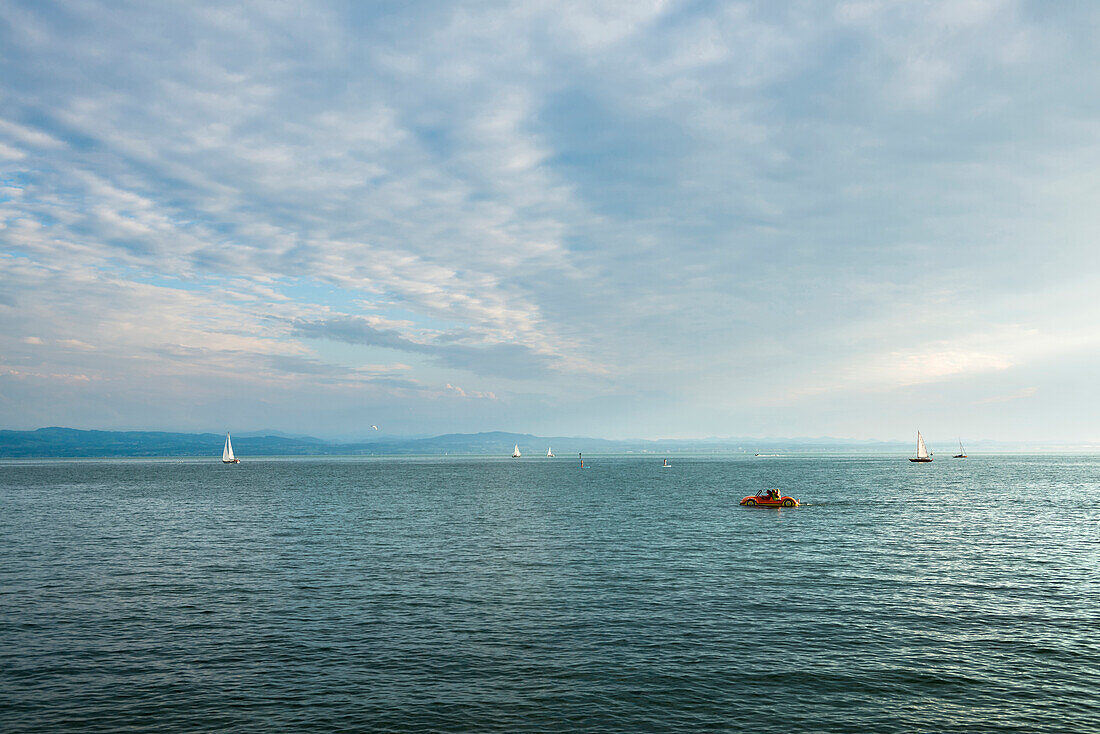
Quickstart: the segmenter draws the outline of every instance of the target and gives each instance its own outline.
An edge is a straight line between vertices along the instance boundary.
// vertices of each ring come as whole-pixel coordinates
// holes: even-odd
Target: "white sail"
[[[520,450],[519,452],[518,444],[516,444],[513,451],[512,458],[519,458],[521,455]]]
[[[926,447],[923,437],[918,430],[917,441],[917,458],[929,458],[929,453]]]
[[[227,435],[222,458],[223,462],[234,462],[235,458],[232,447],[229,433],[227,431]]]
[[[554,456],[550,447],[548,447],[547,457],[549,458],[553,458]]]

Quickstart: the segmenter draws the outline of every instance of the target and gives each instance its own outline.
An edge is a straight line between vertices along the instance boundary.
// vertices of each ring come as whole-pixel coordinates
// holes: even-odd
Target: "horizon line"
[[[644,437],[612,438],[595,435],[542,435],[526,432],[496,429],[467,432],[453,431],[440,433],[344,434],[337,437],[326,437],[274,428],[262,428],[235,431],[245,439],[271,437],[298,440],[310,439],[332,444],[379,443],[389,440],[422,441],[452,436],[476,436],[490,434],[499,434],[537,439],[592,440],[623,443],[698,442],[732,442],[757,441],[810,443],[816,441],[824,441],[841,444],[911,444],[914,439],[882,438],[856,438],[839,436],[754,436],[746,435],[671,437],[652,438]],[[208,430],[181,430],[138,428],[77,428],[69,426],[49,425],[31,429],[21,428],[0,428],[0,432],[27,433],[54,429],[82,432],[123,433],[147,433],[189,435],[220,435],[228,429]],[[972,438],[964,442],[971,445],[1014,445],[1031,444],[1039,446],[1100,446],[1100,440],[1020,439]],[[927,443],[944,443],[925,439]]]

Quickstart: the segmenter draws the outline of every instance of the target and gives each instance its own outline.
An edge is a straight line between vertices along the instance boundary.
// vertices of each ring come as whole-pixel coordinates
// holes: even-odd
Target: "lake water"
[[[0,730],[415,731],[1091,732],[1100,731],[1100,456],[990,456],[913,465],[901,457],[678,459],[662,470],[659,458],[594,457],[582,472],[574,459],[247,459],[238,466],[194,460],[0,461]],[[741,496],[776,486],[804,502],[801,508],[778,510],[738,507]]]

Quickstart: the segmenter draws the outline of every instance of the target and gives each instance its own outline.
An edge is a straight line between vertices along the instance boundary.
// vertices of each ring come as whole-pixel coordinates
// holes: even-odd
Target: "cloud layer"
[[[777,433],[894,437],[920,425],[995,438],[1077,438],[1097,397],[1091,380],[1100,346],[1097,168],[1100,162],[1095,38],[1100,12],[1088,6],[984,0],[936,3],[488,3],[370,7],[356,4],[48,3],[0,1],[0,377],[0,425],[23,428],[53,423],[86,427],[259,428],[353,434],[376,423],[407,432],[506,429],[629,436]]]

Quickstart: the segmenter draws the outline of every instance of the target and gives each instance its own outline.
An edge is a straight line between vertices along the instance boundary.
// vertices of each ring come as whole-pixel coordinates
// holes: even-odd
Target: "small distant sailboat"
[[[917,453],[915,458],[910,458],[909,461],[914,462],[926,463],[933,461],[931,452],[928,451],[922,435],[918,430],[917,437]]]
[[[670,468],[671,466],[667,458],[666,457],[663,461],[662,468]]]
[[[967,458],[965,451],[961,442],[961,437],[959,440],[959,453],[953,456],[952,458]]]
[[[516,444],[513,451],[512,458],[519,458],[521,455],[520,451],[518,447],[518,444]]]
[[[548,446],[547,458],[554,458],[555,455],[552,452],[551,448],[549,447]]]
[[[233,450],[229,433],[227,432],[225,445],[223,449],[222,462],[225,464],[239,464],[240,460],[235,457]]]

